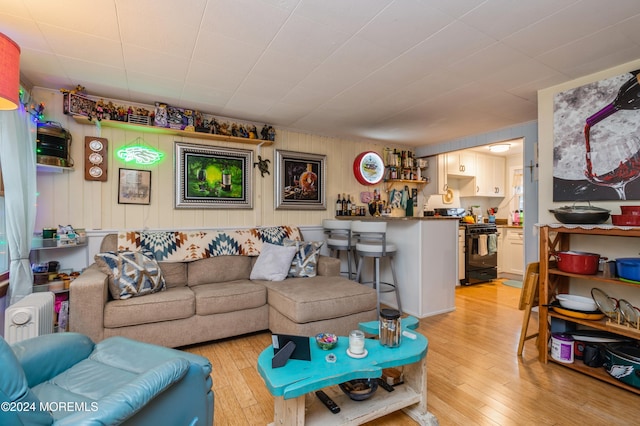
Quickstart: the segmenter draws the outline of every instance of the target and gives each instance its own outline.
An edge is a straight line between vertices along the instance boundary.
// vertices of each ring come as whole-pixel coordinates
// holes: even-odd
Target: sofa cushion
[[[174,287],[162,292],[155,293],[142,297],[111,301],[105,305],[104,316],[104,326],[108,328],[113,328],[171,320],[186,318],[195,315],[195,296],[192,290],[188,287]]]
[[[320,250],[324,243],[324,241],[312,242],[308,242],[288,239],[283,242],[283,246],[292,246],[296,247],[296,253],[293,258],[288,274],[288,277],[313,277],[317,275],[317,265],[320,254]]]
[[[187,285],[187,267],[188,263],[184,262],[158,262],[166,283],[166,287],[178,287]]]
[[[219,256],[197,260],[187,264],[187,277],[189,286],[197,286],[203,284],[232,281],[236,280],[249,279],[250,272],[252,267],[253,258],[246,256]]]
[[[248,280],[238,280],[234,281],[224,282],[196,286],[191,288],[195,295],[197,315],[207,315],[237,311],[264,306],[267,302],[267,290],[262,284],[253,282]]]
[[[285,279],[291,266],[292,260],[296,252],[296,247],[292,246],[288,247],[266,243],[264,243],[260,254],[251,271],[250,280],[258,280],[281,281]]]
[[[261,281],[268,289],[268,304],[295,323],[304,323],[338,317],[376,309],[377,303],[376,291],[366,286],[344,278],[330,276],[326,277],[318,275],[312,279],[304,278],[288,278],[281,282]]]
[[[114,299],[127,299],[133,297],[142,296],[164,290],[166,285],[164,277],[152,252],[146,250],[135,252],[107,252],[95,254],[94,258],[99,267],[105,274],[109,275],[109,289]]]

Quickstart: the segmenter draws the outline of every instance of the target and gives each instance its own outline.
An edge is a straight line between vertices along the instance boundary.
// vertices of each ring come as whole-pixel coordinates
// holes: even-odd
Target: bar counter
[[[458,217],[430,216],[426,217],[352,216],[339,216],[335,219],[346,220],[381,221],[387,222],[387,241],[396,244],[397,252],[394,258],[402,305],[404,313],[422,318],[455,310],[455,289],[458,282]],[[388,260],[381,260],[383,282],[392,282]],[[382,302],[395,307],[395,299],[392,293],[382,294]],[[369,279],[373,263],[369,260],[362,269],[369,274],[364,276],[364,281]]]

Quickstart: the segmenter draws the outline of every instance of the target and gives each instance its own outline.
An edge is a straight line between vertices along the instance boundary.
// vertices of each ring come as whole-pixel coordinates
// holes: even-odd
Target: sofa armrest
[[[318,259],[317,270],[317,274],[323,276],[340,276],[340,260],[329,256],[320,255]]]
[[[23,369],[30,388],[46,381],[67,370],[90,355],[94,347],[94,343],[86,336],[75,333],[55,333],[29,339],[15,343],[11,347]]]
[[[104,339],[104,309],[107,302],[109,294],[108,289],[108,276],[101,271],[95,263],[84,270],[82,274],[71,283],[70,288],[70,302],[69,325],[70,331],[85,334],[94,342],[98,342]]]
[[[73,414],[56,421],[56,425],[95,425],[122,424],[144,408],[154,399],[183,378],[189,369],[190,363],[182,358],[173,358],[143,373],[124,386],[88,406],[86,411]],[[180,401],[173,401],[177,405]]]

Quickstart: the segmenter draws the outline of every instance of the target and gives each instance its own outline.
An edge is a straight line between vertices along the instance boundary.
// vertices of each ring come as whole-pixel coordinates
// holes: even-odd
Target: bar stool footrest
[[[395,285],[391,283],[385,282],[380,282],[380,293],[384,293],[395,292]],[[374,282],[372,281],[365,281],[367,282],[362,282],[359,284],[365,285],[369,287],[374,288]]]

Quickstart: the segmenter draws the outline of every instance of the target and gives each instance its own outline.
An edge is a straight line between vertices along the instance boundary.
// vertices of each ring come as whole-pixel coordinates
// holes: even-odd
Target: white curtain
[[[5,207],[6,231],[10,257],[9,271],[10,275],[10,283],[7,298],[8,305],[13,304],[32,292],[33,288],[33,276],[29,259],[32,237],[35,225],[36,209],[36,158],[35,151],[37,127],[30,116],[21,105],[19,109],[12,111],[0,111],[0,164],[4,181],[5,191]]]

